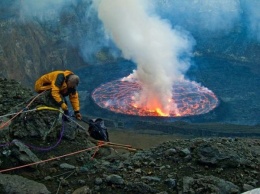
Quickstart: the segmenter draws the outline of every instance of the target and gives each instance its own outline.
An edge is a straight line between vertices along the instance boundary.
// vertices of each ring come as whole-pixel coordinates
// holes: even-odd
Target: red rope
[[[19,166],[6,169],[0,170],[0,174],[1,173],[5,172],[19,169],[31,166],[38,164],[47,162],[58,159],[69,156],[77,154],[83,152],[88,151],[92,149],[98,148],[98,149],[104,145],[103,143],[103,145],[99,145],[89,148],[81,150],[74,152],[73,152],[63,155],[52,158],[51,158],[44,160],[39,161],[32,163],[24,165]],[[92,157],[93,159],[93,156]]]
[[[52,158],[51,158],[44,160],[39,161],[32,163],[27,164],[19,166],[6,169],[0,170],[0,173],[6,172],[23,168],[31,166],[38,164],[47,162],[51,161],[65,157],[70,156],[77,154],[94,149],[96,149],[95,152],[91,158],[91,159],[95,159],[94,158],[96,154],[99,149],[100,148],[104,146],[110,146],[112,147],[117,144],[110,142],[98,141],[96,146],[89,148],[73,152],[59,156]],[[129,149],[131,149],[128,147],[124,147]],[[111,143],[113,145],[108,145]],[[126,146],[131,146],[129,145],[128,145]]]
[[[91,160],[92,158],[93,160],[100,147],[104,146],[106,144],[102,141],[98,141],[97,143],[97,147],[92,157],[91,156]]]
[[[26,104],[28,105],[23,109],[16,113],[12,118],[7,121],[2,123],[0,126],[0,130],[4,128],[8,124],[21,113],[31,105],[33,101],[45,92],[46,91],[44,91],[40,93],[35,96],[29,103],[30,104]]]

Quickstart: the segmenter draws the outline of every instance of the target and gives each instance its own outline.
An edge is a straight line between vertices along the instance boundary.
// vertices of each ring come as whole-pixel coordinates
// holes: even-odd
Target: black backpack
[[[97,140],[107,141],[108,143],[109,139],[109,138],[106,126],[104,125],[104,121],[100,118],[96,119],[90,119],[88,123],[89,125],[88,131],[91,137]]]

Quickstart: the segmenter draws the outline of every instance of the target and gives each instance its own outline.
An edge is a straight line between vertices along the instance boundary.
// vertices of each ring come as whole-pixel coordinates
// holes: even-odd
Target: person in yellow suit
[[[38,94],[46,90],[50,90],[50,93],[55,102],[61,107],[65,114],[68,114],[68,107],[65,98],[67,96],[69,96],[69,99],[74,110],[75,117],[79,120],[83,119],[82,118],[80,111],[79,97],[76,88],[78,86],[79,82],[79,77],[72,72],[68,70],[64,70],[66,71],[55,71],[42,75],[35,83],[35,90]]]

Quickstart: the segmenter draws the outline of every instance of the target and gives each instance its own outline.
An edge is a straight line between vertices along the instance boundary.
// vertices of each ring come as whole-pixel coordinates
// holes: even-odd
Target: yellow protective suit
[[[60,105],[63,103],[63,97],[68,96],[72,106],[75,112],[78,112],[80,109],[78,93],[75,88],[68,88],[67,83],[68,77],[74,73],[68,70],[64,70],[66,71],[54,71],[44,75],[39,78],[35,83],[35,90],[38,94],[39,93],[46,90],[51,90],[51,94],[54,100]]]

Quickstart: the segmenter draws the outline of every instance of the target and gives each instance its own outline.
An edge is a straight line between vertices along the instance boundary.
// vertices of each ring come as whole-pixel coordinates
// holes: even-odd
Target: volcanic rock
[[[119,152],[117,148],[109,149],[110,156],[104,157],[102,150],[108,149],[95,146],[83,130],[78,131],[77,124],[73,125],[65,123],[64,128],[77,131],[74,139],[63,138],[61,118],[58,113],[51,113],[47,111],[30,114],[30,118],[24,123],[24,114],[20,114],[1,130],[1,143],[0,154],[1,168],[5,173],[0,176],[0,180],[6,187],[2,186],[2,193],[9,193],[13,191],[8,185],[13,183],[5,184],[5,180],[9,179],[13,173],[18,173],[22,177],[36,181],[44,191],[54,193],[58,192],[63,193],[67,192],[76,193],[82,191],[92,193],[179,193],[239,193],[260,187],[260,140],[252,138],[225,137],[203,138],[176,138],[145,150],[138,149],[134,152],[125,151]],[[1,79],[0,84],[10,85],[9,90],[17,87],[22,94],[21,98],[3,101],[4,106],[0,106],[0,111],[5,120],[11,119],[15,115],[4,115],[21,109],[20,105],[25,103],[28,96],[30,100],[32,92],[12,80]],[[9,168],[21,166],[24,162],[29,164],[30,160],[20,161],[12,150],[12,142],[15,138],[24,145],[32,145],[23,149],[17,149],[22,154],[36,156],[38,160],[30,159],[33,161],[48,160],[35,168],[21,168],[13,171]],[[13,94],[6,89],[0,91],[0,96],[5,96],[5,99],[10,99]],[[55,126],[50,132],[50,118],[58,119]],[[40,98],[32,103],[32,109],[45,101]],[[67,163],[74,168],[58,168]],[[32,183],[24,184],[24,190],[28,190]],[[82,179],[86,186],[82,187]],[[81,123],[85,128],[89,127]],[[37,189],[31,193],[37,193]]]
[[[0,192],[3,193],[13,193],[26,194],[30,193],[37,194],[49,194],[52,192],[49,192],[47,188],[42,184],[17,175],[0,174]]]

